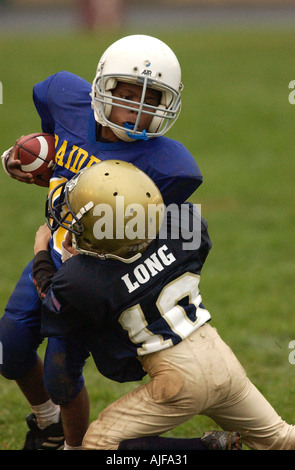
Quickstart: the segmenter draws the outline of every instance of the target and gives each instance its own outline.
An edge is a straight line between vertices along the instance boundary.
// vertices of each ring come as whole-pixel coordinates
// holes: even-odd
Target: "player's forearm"
[[[33,281],[39,296],[42,300],[44,298],[51,284],[52,279],[57,270],[52,260],[50,253],[46,250],[42,250],[37,253],[34,258],[33,263]]]

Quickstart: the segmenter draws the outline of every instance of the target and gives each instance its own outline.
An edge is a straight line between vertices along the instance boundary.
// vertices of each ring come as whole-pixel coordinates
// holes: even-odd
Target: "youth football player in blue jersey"
[[[99,371],[115,381],[137,380],[147,373],[150,380],[108,406],[89,427],[83,442],[83,450],[159,450],[172,451],[220,448],[238,448],[237,435],[249,448],[260,450],[295,450],[295,426],[285,423],[248,378],[245,371],[233,353],[210,324],[211,316],[203,304],[199,288],[201,271],[211,247],[206,223],[192,203],[163,207],[160,191],[148,176],[129,163],[111,160],[99,163],[84,171],[63,187],[63,203],[73,216],[72,223],[65,223],[57,216],[55,221],[71,232],[72,246],[67,249],[78,256],[68,258],[57,273],[48,251],[47,227],[41,227],[36,236],[34,265],[33,270],[35,282],[43,299],[42,322],[45,335],[65,335],[87,344]],[[198,414],[209,416],[225,430],[208,433],[202,438],[168,438],[160,436]]]
[[[163,196],[165,204],[184,202],[201,184],[202,176],[194,158],[183,145],[164,136],[180,114],[182,85],[180,65],[174,53],[167,45],[155,38],[142,35],[126,37],[112,44],[101,57],[92,86],[82,78],[67,72],[60,72],[35,85],[33,91],[34,102],[41,119],[42,131],[56,135],[56,167],[50,183],[49,193],[65,181],[73,177],[81,169],[103,160],[116,159],[131,162],[148,174],[158,186]],[[40,313],[41,303],[32,282],[32,261],[25,269],[10,298],[0,322],[0,339],[3,349],[3,362],[0,366],[1,374],[8,379],[15,380],[31,406],[33,413],[28,418],[29,431],[25,448],[36,449],[49,445],[51,449],[63,446],[63,438],[59,415],[61,411],[64,428],[68,428],[67,445],[74,447],[79,446],[88,424],[89,414],[89,403],[82,372],[87,351],[83,346],[67,355],[67,363],[60,360],[71,347],[70,342],[65,343],[62,338],[49,340],[46,352],[47,366],[43,377],[43,364],[36,351],[43,339],[40,329]],[[23,182],[32,183],[31,175],[21,172],[20,163],[9,148],[2,156],[4,170],[12,177]],[[50,241],[51,255],[57,269],[61,266],[62,243],[66,231],[60,227]]]

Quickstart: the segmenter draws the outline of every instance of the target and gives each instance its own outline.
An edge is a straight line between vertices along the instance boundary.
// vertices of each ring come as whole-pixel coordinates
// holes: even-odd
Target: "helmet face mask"
[[[171,127],[179,116],[181,109],[181,93],[183,86],[181,82],[181,71],[179,63],[173,51],[161,41],[153,37],[141,35],[136,35],[123,38],[111,45],[105,52],[99,62],[96,75],[92,87],[92,104],[96,121],[102,125],[110,127],[121,140],[129,141],[152,138],[166,133]],[[134,127],[126,130],[126,126],[113,123],[110,119],[112,108],[116,106],[125,109],[134,109],[137,105],[137,117]],[[114,99],[113,94],[118,82],[128,83],[142,87],[141,100],[132,102],[122,99]],[[147,89],[157,90],[160,94],[160,102],[155,106],[151,106],[145,103]],[[148,128],[143,130],[138,128],[142,115],[150,115],[151,121]]]
[[[131,262],[138,258],[145,250],[156,236],[164,219],[164,206],[161,194],[157,187],[147,175],[132,164],[122,161],[111,160],[98,163],[82,171],[69,181],[63,185],[58,207],[51,207],[54,199],[54,191],[50,197],[47,217],[48,223],[54,231],[60,226],[72,232],[72,242],[74,247],[78,252],[102,258],[116,258],[126,262]]]

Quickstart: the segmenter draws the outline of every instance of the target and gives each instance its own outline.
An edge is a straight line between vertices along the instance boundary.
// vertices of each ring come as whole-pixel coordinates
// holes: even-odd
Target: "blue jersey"
[[[116,159],[131,162],[150,176],[161,191],[165,204],[176,203],[180,204],[187,200],[202,182],[202,175],[194,159],[187,149],[180,143],[163,136],[145,141],[136,141],[132,143],[122,141],[114,143],[100,142],[96,140],[96,124],[91,106],[91,85],[83,79],[73,74],[66,72],[60,72],[33,86],[33,97],[36,108],[41,118],[43,132],[54,134],[56,144],[56,166],[50,183],[49,192],[59,184],[71,178],[81,169],[103,160]],[[51,251],[52,257],[57,267],[61,266],[61,244],[65,235],[65,230],[61,228],[54,233],[51,243]]]
[[[209,313],[204,307],[199,289],[200,273],[211,246],[206,224],[192,204],[187,203],[181,206],[187,213],[191,228],[184,231],[178,212],[165,220],[165,231],[161,232],[139,259],[129,264],[112,259],[102,260],[90,256],[78,255],[66,261],[54,277],[43,303],[42,323],[44,336],[65,335],[78,331],[81,338],[85,334],[88,347],[100,372],[110,378],[119,382],[141,379],[144,373],[137,358],[176,345],[211,318]],[[188,242],[190,238],[194,240],[195,245],[191,246]]]

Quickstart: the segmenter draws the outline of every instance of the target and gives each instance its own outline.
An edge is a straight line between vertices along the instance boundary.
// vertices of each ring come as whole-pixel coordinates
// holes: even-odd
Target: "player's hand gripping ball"
[[[53,135],[45,133],[35,133],[20,137],[16,142],[13,150],[16,158],[18,158],[21,162],[21,169],[23,172],[32,174],[36,185],[48,187],[49,185],[49,181],[52,176],[55,165],[55,140]]]

